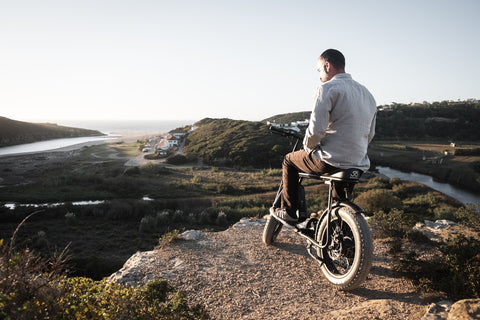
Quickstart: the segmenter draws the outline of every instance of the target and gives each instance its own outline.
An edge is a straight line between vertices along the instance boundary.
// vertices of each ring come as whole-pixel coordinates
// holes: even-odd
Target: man
[[[340,51],[333,49],[328,49],[319,57],[317,66],[322,84],[318,88],[315,98],[315,103],[305,135],[303,143],[304,149],[287,154],[282,164],[282,176],[283,188],[281,202],[281,208],[271,208],[271,213],[291,224],[297,223],[299,217],[297,212],[299,171],[318,174],[335,172],[339,169],[357,168],[363,170],[368,170],[370,163],[367,153],[368,144],[374,136],[376,116],[376,103],[371,93],[362,85],[352,79],[351,75],[345,72],[345,58]]]

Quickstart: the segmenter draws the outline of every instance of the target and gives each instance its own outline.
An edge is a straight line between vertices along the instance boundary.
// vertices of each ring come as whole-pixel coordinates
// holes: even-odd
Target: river
[[[106,135],[104,136],[78,137],[74,138],[69,138],[55,139],[31,143],[11,146],[5,147],[0,148],[0,156],[12,155],[39,152],[53,150],[75,145],[92,145],[102,143],[104,143],[106,140],[115,139],[119,137],[118,135]]]
[[[465,204],[469,203],[473,204],[480,203],[480,195],[455,187],[447,183],[443,183],[435,181],[432,177],[427,175],[411,172],[404,172],[387,167],[377,166],[376,169],[378,169],[379,173],[384,175],[390,178],[398,177],[402,180],[412,181],[416,182],[421,183],[433,189],[443,193],[452,197]]]
[[[12,155],[48,151],[76,145],[93,145],[102,143],[107,140],[121,137],[123,133],[142,132],[167,132],[175,128],[182,127],[195,123],[197,121],[191,120],[128,120],[124,121],[114,120],[61,120],[61,125],[71,126],[81,128],[96,130],[109,134],[104,136],[84,137],[73,138],[55,139],[0,148],[0,156]]]

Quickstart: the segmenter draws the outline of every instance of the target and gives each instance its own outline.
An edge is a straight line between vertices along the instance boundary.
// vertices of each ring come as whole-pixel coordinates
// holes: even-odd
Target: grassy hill
[[[287,139],[278,135],[271,133],[268,126],[264,123],[239,120],[206,118],[194,124],[199,127],[188,136],[184,152],[188,155],[193,155],[202,159],[209,164],[222,165],[237,167],[255,167],[259,168],[272,167],[280,167],[283,155],[291,150]]]
[[[61,126],[50,123],[32,123],[13,120],[5,117],[0,117],[0,147],[34,142],[60,138],[68,138],[86,136],[98,136],[103,135],[100,131]]]
[[[302,121],[310,118],[311,111],[301,111],[303,112],[298,112],[283,114],[275,115],[266,119],[262,120],[262,122],[267,122],[267,121],[279,123],[289,123],[298,121]]]

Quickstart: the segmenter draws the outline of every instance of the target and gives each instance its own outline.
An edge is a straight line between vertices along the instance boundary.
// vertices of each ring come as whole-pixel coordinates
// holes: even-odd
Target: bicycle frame
[[[306,228],[301,228],[297,225],[289,226],[294,227],[296,233],[307,239],[307,250],[310,255],[313,258],[321,264],[324,263],[323,259],[317,256],[312,254],[311,249],[312,245],[320,249],[324,249],[328,244],[328,239],[330,238],[331,220],[332,210],[337,207],[342,206],[348,206],[355,210],[355,212],[364,213],[363,209],[354,203],[352,202],[354,185],[358,182],[359,174],[357,173],[354,175],[356,179],[351,179],[345,180],[344,177],[336,177],[329,175],[319,175],[299,172],[299,184],[301,184],[304,179],[311,179],[322,180],[324,183],[329,185],[328,196],[328,206],[322,214],[319,219],[312,218],[308,219]],[[315,233],[322,220],[327,219],[326,243],[324,244],[320,243],[314,239],[315,235],[312,236],[310,230],[311,224],[314,224]],[[271,125],[270,130],[283,136],[297,138],[292,151],[296,151],[302,136],[297,132],[288,131],[279,129]],[[340,199],[333,197],[333,192],[336,183],[340,183],[344,185],[345,197]],[[283,185],[281,181],[274,203],[277,203],[281,194]],[[337,218],[340,219],[340,218],[337,214]]]

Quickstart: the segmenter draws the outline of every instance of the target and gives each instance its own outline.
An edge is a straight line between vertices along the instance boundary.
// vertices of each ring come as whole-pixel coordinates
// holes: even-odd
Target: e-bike
[[[299,208],[297,212],[298,224],[292,225],[271,213],[267,220],[263,234],[263,242],[269,246],[275,241],[283,226],[291,228],[300,236],[306,239],[307,245],[307,251],[312,258],[319,263],[322,273],[331,284],[338,289],[346,291],[354,289],[361,285],[369,274],[373,259],[373,242],[370,229],[364,217],[365,211],[359,206],[353,202],[353,190],[363,172],[357,168],[341,169],[333,173],[319,175],[299,172]],[[313,179],[324,182],[329,185],[327,208],[321,213],[319,218],[307,218],[307,212],[304,188],[301,183],[305,179]],[[303,136],[298,132],[280,127],[270,126],[271,131],[296,140],[293,150],[295,151]],[[274,209],[280,207],[281,195],[283,188],[281,183],[273,205]],[[339,199],[333,196],[333,190],[341,190]]]

